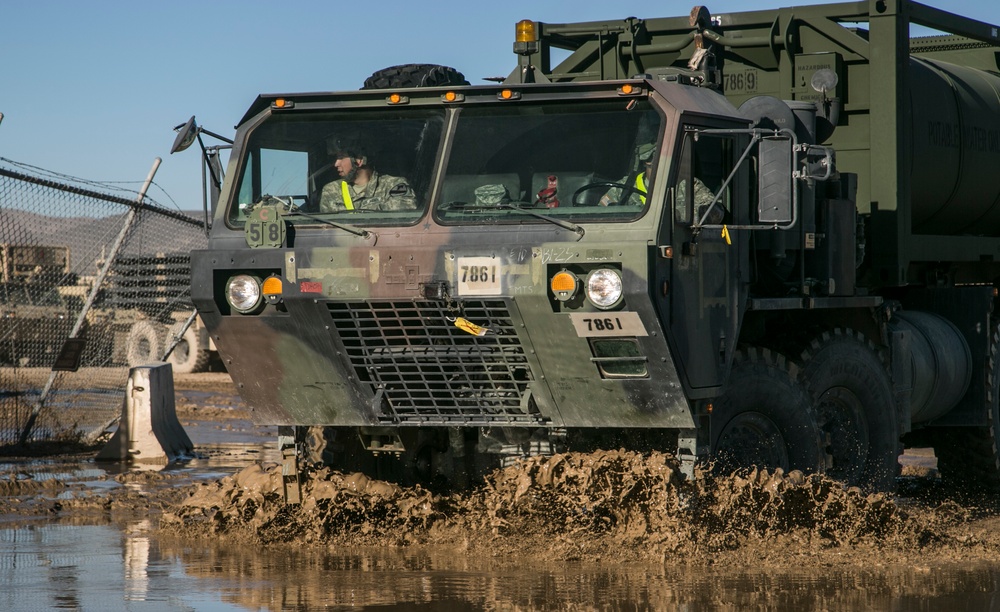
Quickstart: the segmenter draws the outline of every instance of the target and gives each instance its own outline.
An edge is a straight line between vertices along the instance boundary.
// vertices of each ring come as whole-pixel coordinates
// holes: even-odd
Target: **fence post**
[[[142,203],[162,160],[158,156],[154,161],[151,169],[137,196],[136,205],[130,208],[122,228],[113,244],[111,251],[93,284],[87,299],[68,338],[75,338],[83,324],[89,311],[93,304],[104,281],[138,215]],[[30,435],[38,415],[43,407],[58,373],[53,369],[19,437],[18,445],[23,447]]]

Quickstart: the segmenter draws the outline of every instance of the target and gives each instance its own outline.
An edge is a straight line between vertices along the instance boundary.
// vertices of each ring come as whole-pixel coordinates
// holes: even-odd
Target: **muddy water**
[[[667,457],[609,453],[539,459],[493,476],[484,490],[468,496],[440,496],[319,469],[303,484],[307,502],[291,512],[274,495],[278,476],[274,432],[226,415],[226,401],[211,407],[212,419],[185,410],[182,420],[200,455],[179,465],[141,471],[94,463],[86,456],[0,460],[0,611],[41,610],[671,610],[675,609],[1000,610],[1000,537],[996,512],[943,501],[893,500],[843,490],[822,480],[762,473],[684,486]],[[191,400],[203,408],[211,397]]]
[[[525,564],[496,568],[483,560],[419,550],[364,549],[356,550],[299,550],[289,547],[263,551],[255,547],[153,537],[142,522],[124,527],[44,524],[0,530],[0,609],[7,610],[349,610],[634,610],[709,609],[742,610],[760,608],[779,610],[996,610],[1000,605],[1000,569],[995,565],[860,569],[825,571],[770,571],[666,568],[661,564],[627,564],[605,567],[576,563]]]

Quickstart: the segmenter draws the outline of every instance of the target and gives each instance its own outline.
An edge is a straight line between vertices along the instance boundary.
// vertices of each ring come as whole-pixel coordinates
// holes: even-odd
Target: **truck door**
[[[740,322],[740,252],[745,248],[738,233],[718,228],[734,222],[734,212],[738,212],[737,198],[746,192],[747,172],[741,169],[727,185],[740,150],[739,135],[702,134],[687,127],[683,136],[672,198],[661,225],[659,245],[672,245],[672,258],[657,257],[661,290],[657,292],[661,320],[669,332],[669,341],[679,371],[691,390],[703,389],[706,396],[723,383],[733,356]],[[699,229],[697,225],[713,225],[717,227]]]

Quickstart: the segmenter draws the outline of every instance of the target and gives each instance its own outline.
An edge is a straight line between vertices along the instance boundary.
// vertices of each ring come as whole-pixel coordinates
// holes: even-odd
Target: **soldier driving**
[[[353,142],[337,140],[331,143],[331,152],[335,160],[333,165],[341,178],[331,182],[323,187],[320,202],[320,213],[344,211],[367,210],[392,211],[417,209],[415,194],[405,178],[397,177],[379,173],[375,170],[362,145]]]
[[[599,205],[606,206],[619,203],[631,205],[644,205],[650,181],[652,165],[655,157],[656,146],[652,143],[647,143],[638,146],[636,150],[637,167],[628,175],[622,178],[618,183],[625,185],[628,189],[617,187],[611,189],[599,200]],[[620,202],[622,197],[627,197],[627,202]]]

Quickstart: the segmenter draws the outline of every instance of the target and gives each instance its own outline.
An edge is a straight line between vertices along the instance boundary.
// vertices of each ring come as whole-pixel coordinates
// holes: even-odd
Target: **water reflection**
[[[267,548],[226,545],[214,541],[173,539],[152,534],[146,520],[126,527],[50,525],[0,530],[0,610],[306,610],[310,609],[449,610],[743,610],[754,607],[775,610],[915,610],[1000,610],[1000,565],[983,565],[856,570],[742,571],[644,565],[606,567],[580,563],[535,564],[531,560],[475,559],[454,551],[401,549],[304,550],[291,547]]]

